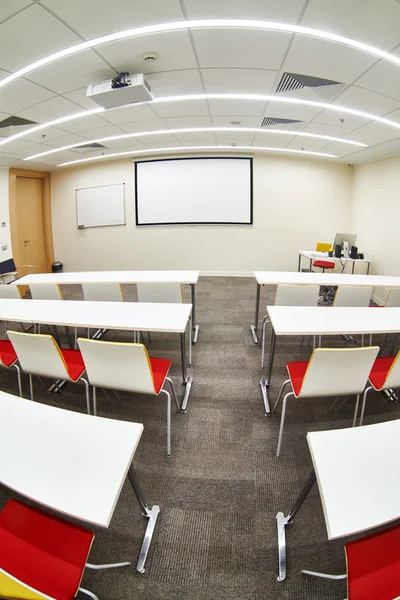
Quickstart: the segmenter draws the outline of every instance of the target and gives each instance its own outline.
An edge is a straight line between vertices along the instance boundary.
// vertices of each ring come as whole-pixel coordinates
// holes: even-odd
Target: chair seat
[[[13,365],[17,360],[17,355],[10,341],[4,340],[0,340],[0,360],[4,366],[9,367]]]
[[[85,365],[80,351],[72,349],[64,349],[60,348],[61,353],[65,361],[69,375],[72,381],[77,381],[81,377],[85,370]]]
[[[65,521],[15,500],[8,500],[0,515],[0,568],[10,575],[33,589],[58,600],[72,600],[76,595],[94,536],[92,532]]]
[[[348,600],[392,600],[400,595],[400,580],[399,576],[400,568],[400,527],[397,526],[353,541],[346,545],[347,566],[348,574]]]
[[[396,357],[392,356],[393,357],[387,357],[377,358],[374,363],[369,376],[369,380],[373,386],[377,390],[381,390],[384,386],[388,373]]]
[[[308,361],[303,362],[291,362],[286,365],[291,382],[292,387],[294,392],[297,397],[300,393],[303,382],[308,365]]]
[[[326,269],[331,269],[335,268],[335,263],[330,261],[320,260],[315,260],[313,263],[313,267],[316,267]]]
[[[159,394],[161,390],[166,377],[170,368],[172,361],[166,359],[160,358],[149,358],[153,374],[154,387],[156,394]]]

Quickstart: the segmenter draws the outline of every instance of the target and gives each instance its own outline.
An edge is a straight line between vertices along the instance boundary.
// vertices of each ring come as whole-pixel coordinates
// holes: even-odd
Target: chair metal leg
[[[173,382],[171,378],[167,377],[165,379],[169,382],[172,392],[174,399],[179,413],[181,410],[181,408],[178,400]]]
[[[171,398],[170,393],[163,389],[162,388],[161,393],[164,393],[167,397],[167,456],[171,456]]]
[[[78,590],[78,592],[80,592],[88,596],[94,600],[99,600],[98,596],[97,596],[93,593],[88,590],[84,589],[86,588],[79,587]]]
[[[97,416],[97,410],[96,393],[96,388],[97,387],[93,386],[93,415],[96,416]]]
[[[367,396],[368,392],[372,389],[372,386],[365,388],[365,390],[363,396],[363,400],[361,410],[360,418],[359,422],[359,426],[362,426],[365,408],[366,404]]]
[[[83,378],[79,379],[84,382],[86,391],[86,400],[87,414],[90,415],[90,393],[89,384],[87,380]],[[95,411],[94,414],[95,416]]]
[[[33,400],[34,400],[33,391],[33,387],[32,374],[29,374],[29,378],[30,392],[30,399]]]
[[[21,378],[21,374],[20,369],[18,365],[14,364],[14,368],[17,370],[18,384],[19,391],[19,395],[22,399],[22,389]]]
[[[355,407],[354,411],[353,420],[352,426],[355,427],[357,418],[358,408],[359,404],[360,394],[357,394],[356,399]]]
[[[283,391],[285,387],[290,381],[290,379],[286,380],[285,380],[282,385],[279,392],[278,397],[272,411],[272,413],[273,415],[281,398]]]
[[[119,563],[114,563],[95,565],[90,563],[86,563],[85,568],[88,568],[94,570],[101,570],[115,568],[123,567],[127,566],[131,566],[131,562],[123,562]]]
[[[262,332],[261,341],[262,347],[261,364],[261,368],[264,368],[265,360],[265,350],[266,330],[266,326],[270,321],[270,320],[267,314],[263,319],[262,328]]]
[[[326,574],[324,573],[317,572],[306,570],[302,570],[301,573],[308,575],[327,579],[334,580],[339,580],[346,579],[347,577],[347,573],[339,575]]]
[[[281,418],[278,442],[276,453],[276,457],[279,458],[280,454],[282,441],[285,418],[286,406],[287,401],[290,396],[294,396],[294,392],[288,392],[290,393],[286,394],[283,401]]]
[[[188,321],[189,323],[189,350],[188,365],[191,366],[192,364],[192,331],[193,333],[192,326],[192,321],[190,317]]]

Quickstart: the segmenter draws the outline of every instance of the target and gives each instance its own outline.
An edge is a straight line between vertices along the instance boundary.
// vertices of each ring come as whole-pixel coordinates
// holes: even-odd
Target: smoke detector
[[[145,62],[153,62],[157,60],[158,58],[158,54],[155,52],[147,52],[142,56],[142,60]]]

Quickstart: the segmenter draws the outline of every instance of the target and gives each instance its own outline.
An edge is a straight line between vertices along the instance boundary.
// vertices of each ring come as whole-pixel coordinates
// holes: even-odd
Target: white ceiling
[[[119,71],[144,72],[155,97],[203,94],[250,94],[297,98],[362,111],[400,123],[400,67],[354,48],[299,34],[252,29],[221,29],[201,28],[141,36],[98,46],[44,66],[0,88],[0,121],[12,116],[28,119],[40,124],[97,107],[86,95],[87,85],[114,77]],[[38,131],[0,146],[0,165],[53,170],[62,162],[137,150],[198,145],[239,145],[291,149],[336,154],[340,162],[354,164],[400,154],[400,130],[364,117],[320,107],[243,99],[198,99],[127,107],[87,116]],[[27,65],[52,53],[99,36],[147,25],[198,19],[248,19],[272,21],[313,28],[340,35],[375,46],[400,58],[400,0],[154,0],[150,3],[137,0],[0,0],[0,80]],[[237,132],[183,132],[102,142],[106,148],[90,151],[74,148],[28,161],[23,158],[72,144],[88,143],[94,139],[137,132],[202,127],[237,127]],[[329,79],[345,85],[335,87],[329,97],[322,93],[329,88],[307,88],[278,94],[276,90],[285,72]],[[244,127],[259,128],[264,117],[300,120],[298,124],[270,126],[270,133],[251,133],[239,130]],[[367,148],[296,135],[296,131],[343,138],[368,144]],[[29,127],[0,128],[0,142]],[[144,63],[143,54],[156,51],[158,60]],[[294,135],[282,135],[273,130],[288,128]]]

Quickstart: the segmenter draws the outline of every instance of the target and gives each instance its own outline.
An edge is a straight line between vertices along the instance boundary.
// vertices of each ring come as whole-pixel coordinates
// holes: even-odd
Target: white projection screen
[[[185,158],[135,162],[136,225],[212,224],[239,224],[250,225],[253,221],[252,198],[252,158]]]

